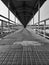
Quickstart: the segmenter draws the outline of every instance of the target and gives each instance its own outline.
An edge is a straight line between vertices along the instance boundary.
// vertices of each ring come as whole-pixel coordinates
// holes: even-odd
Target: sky
[[[40,9],[40,21],[45,19],[48,18],[49,18],[49,0],[47,0]],[[8,17],[8,9],[1,1],[1,0],[0,1],[0,14],[5,15],[3,16]],[[38,11],[34,17],[34,23],[38,22]],[[10,19],[14,21],[14,16],[10,11],[11,15],[10,13]],[[33,18],[32,18],[29,24],[31,24],[29,25],[33,24]],[[19,23],[20,23],[18,19],[16,17],[16,22]],[[47,21],[47,24],[49,24],[49,21]],[[1,21],[0,23],[1,25]],[[0,18],[1,18],[1,17],[0,16]],[[3,18],[2,17],[2,19],[3,19]]]

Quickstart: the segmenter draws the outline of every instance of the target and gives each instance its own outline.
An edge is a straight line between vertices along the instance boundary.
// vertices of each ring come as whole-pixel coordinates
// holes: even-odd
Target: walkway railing
[[[0,19],[1,24],[0,29],[0,34],[3,34],[4,30],[4,27],[6,29],[7,28],[8,29],[7,32],[10,32],[10,28],[12,31],[14,23],[16,26],[16,22],[11,20],[6,17],[2,15],[0,15],[0,17],[4,18],[4,20],[2,19]]]
[[[48,37],[49,33],[48,35],[46,35],[46,29],[49,29],[49,25],[46,24],[47,21],[49,21],[49,18],[46,19],[39,22],[35,23],[36,28],[36,32],[41,35],[45,37],[45,38],[49,38],[49,35]],[[45,23],[43,24],[41,26],[41,23]]]

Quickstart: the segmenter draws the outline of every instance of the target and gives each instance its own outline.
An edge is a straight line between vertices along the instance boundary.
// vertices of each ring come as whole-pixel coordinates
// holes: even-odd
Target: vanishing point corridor
[[[49,2],[48,4],[49,0],[0,0],[0,13],[1,11],[0,18],[0,65],[49,65],[49,10],[46,9],[49,9]],[[44,11],[41,11],[42,7]],[[45,5],[46,3],[46,7]],[[44,9],[43,7],[44,5]]]
[[[14,33],[10,34],[7,36],[6,36],[1,40],[0,41],[1,44],[4,44],[2,45],[0,45],[0,65],[49,65],[49,43],[48,45],[49,41],[48,40],[42,37],[41,37],[37,34],[35,34],[34,30],[32,34],[31,31],[28,29],[21,29],[21,30],[17,32],[15,31]],[[37,37],[36,38],[36,36],[37,36]],[[42,42],[41,43],[41,41],[42,41]]]

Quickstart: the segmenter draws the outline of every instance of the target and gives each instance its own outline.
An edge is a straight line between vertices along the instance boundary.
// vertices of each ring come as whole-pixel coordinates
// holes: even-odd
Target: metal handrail
[[[5,22],[5,23],[9,23],[9,25],[8,25],[8,29],[10,33],[10,25],[12,25],[12,29],[13,29],[13,24],[17,24],[15,22],[2,15],[0,15],[0,17],[2,17],[2,18],[6,19],[6,20],[0,19],[1,22],[1,31],[0,31],[1,34],[3,34],[3,28],[4,28],[4,25],[3,22]],[[5,26],[5,27],[7,27]],[[7,20],[7,21],[6,21]]]
[[[2,15],[0,15],[0,17],[2,17],[14,23],[15,23],[15,22]]]
[[[49,18],[45,19],[39,22],[36,22],[35,25],[42,22],[49,20]]]
[[[39,29],[38,27],[37,32],[39,32],[39,34],[44,36],[45,38],[49,38],[46,34],[45,36],[46,32],[46,23],[49,19],[48,17],[47,19],[45,19],[39,22],[35,23],[35,27],[38,23],[39,27],[38,25]],[[43,24],[44,28],[44,34],[40,33],[40,23],[41,23],[44,22],[44,26]],[[47,27],[48,27],[48,26],[47,25]]]
[[[12,24],[13,23],[0,19],[0,21]]]

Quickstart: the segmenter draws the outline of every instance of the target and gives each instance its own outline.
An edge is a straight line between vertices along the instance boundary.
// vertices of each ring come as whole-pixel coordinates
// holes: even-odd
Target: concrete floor
[[[46,39],[42,37],[37,34],[31,29],[27,28],[28,29],[21,29],[21,30],[17,32],[17,31],[5,37],[1,40],[0,41],[0,65],[49,65],[49,40]]]

